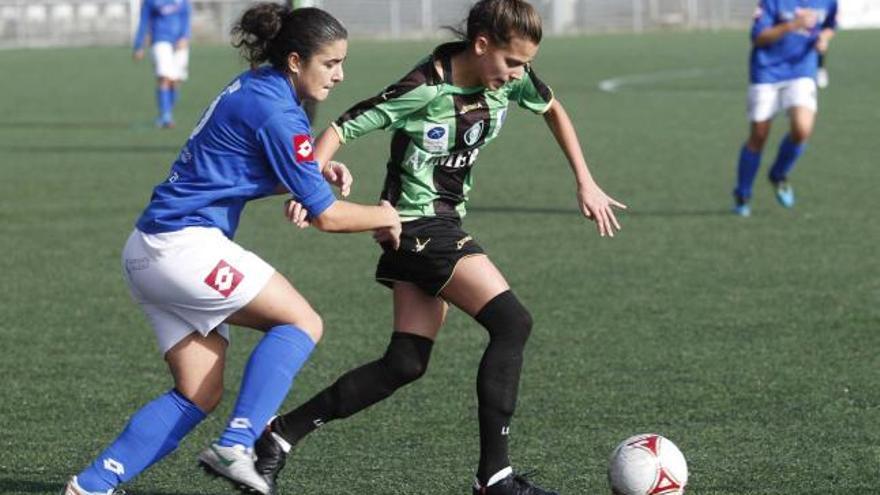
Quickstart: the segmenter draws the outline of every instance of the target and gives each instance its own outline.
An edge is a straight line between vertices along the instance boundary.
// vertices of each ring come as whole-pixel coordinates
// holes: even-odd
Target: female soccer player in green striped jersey
[[[482,147],[499,136],[511,101],[543,117],[568,160],[576,180],[578,204],[583,214],[596,222],[600,236],[611,236],[620,228],[612,207],[626,207],[607,195],[591,177],[572,124],[563,107],[531,67],[542,36],[541,20],[532,6],[523,0],[480,0],[471,9],[461,41],[442,45],[400,80],[347,111],[318,139],[316,155],[320,163],[327,164],[340,146],[378,129],[393,130],[382,198],[395,205],[404,224],[398,251],[386,247],[379,261],[376,279],[393,290],[394,328],[386,353],[379,359],[343,374],[335,383],[292,412],[274,419],[255,447],[258,471],[274,479],[283,464],[287,450],[310,432],[329,421],[351,415],[391,395],[398,388],[424,375],[433,343],[451,303],[471,316],[488,330],[490,340],[479,367],[477,383],[480,436],[480,457],[473,490],[474,494],[533,495],[552,494],[512,471],[508,455],[509,424],[515,408],[524,347],[533,325],[530,314],[513,293],[503,275],[461,224],[472,183],[472,169]],[[290,221],[305,224],[304,213],[295,202],[288,207]],[[388,238],[381,230],[375,236],[381,244]]]

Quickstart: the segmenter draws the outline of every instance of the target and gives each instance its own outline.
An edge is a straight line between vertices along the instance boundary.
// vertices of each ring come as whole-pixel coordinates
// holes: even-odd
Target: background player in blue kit
[[[780,109],[788,111],[791,125],[790,131],[783,139],[768,176],[775,189],[776,198],[783,207],[794,207],[794,192],[787,179],[813,130],[817,108],[816,80],[819,52],[825,52],[836,28],[837,0],[761,0],[756,12],[751,34],[753,45],[750,60],[750,83],[748,97],[748,112],[751,125],[748,139],[741,149],[739,158],[737,184],[733,192],[735,200],[734,213],[743,217],[751,215],[749,202],[755,177],[760,166],[761,154],[770,131],[772,119]]]
[[[134,60],[143,60],[145,36],[149,33],[155,74],[157,80],[156,99],[158,110],[157,125],[164,128],[174,127],[173,110],[177,100],[179,85],[188,78],[189,52],[189,43],[191,36],[191,6],[189,0],[143,0],[141,7],[139,24],[134,40]]]
[[[70,479],[64,490],[66,495],[108,494],[177,448],[179,441],[213,410],[221,399],[229,323],[265,331],[246,365],[238,398],[224,434],[198,456],[203,467],[252,492],[270,494],[271,486],[255,472],[250,448],[290,389],[292,381],[323,332],[321,318],[289,282],[262,259],[231,241],[246,202],[286,191],[307,209],[313,225],[324,231],[349,232],[391,228],[394,241],[399,238],[400,220],[391,205],[365,206],[334,199],[327,180],[347,191],[349,176],[339,172],[341,165],[315,162],[309,122],[300,106],[303,99],[324,100],[333,86],[343,80],[342,64],[347,52],[346,30],[335,18],[317,8],[292,9],[275,4],[259,4],[246,11],[233,31],[244,56],[256,67],[237,76],[208,107],[173,164],[167,180],[158,185],[123,249],[124,274],[134,299],[141,306],[155,332],[174,381],[174,387],[133,414],[123,432],[87,468]]]

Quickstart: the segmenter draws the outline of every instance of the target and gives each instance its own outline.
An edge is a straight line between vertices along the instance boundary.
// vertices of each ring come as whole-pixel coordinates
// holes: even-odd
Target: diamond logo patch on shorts
[[[206,284],[216,290],[226,298],[231,294],[244,278],[244,275],[224,260],[221,260],[210,273],[204,281]]]

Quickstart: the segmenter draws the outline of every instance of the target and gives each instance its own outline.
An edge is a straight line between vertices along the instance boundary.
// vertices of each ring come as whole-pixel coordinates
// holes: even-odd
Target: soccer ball
[[[608,475],[613,495],[680,495],[684,493],[688,477],[688,471],[686,461],[680,450],[669,440],[657,434],[643,434],[628,438],[618,445],[613,452],[609,462]]]

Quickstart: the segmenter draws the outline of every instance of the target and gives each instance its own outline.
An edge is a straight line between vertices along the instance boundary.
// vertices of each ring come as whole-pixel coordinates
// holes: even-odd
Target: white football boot
[[[248,493],[257,493],[263,495],[271,495],[271,488],[264,478],[257,473],[254,466],[255,459],[252,450],[240,445],[226,447],[215,443],[204,450],[198,455],[198,461],[201,467],[209,473],[226,479],[241,491]]]

